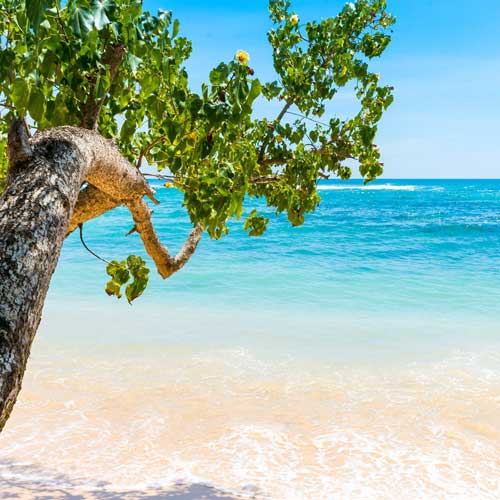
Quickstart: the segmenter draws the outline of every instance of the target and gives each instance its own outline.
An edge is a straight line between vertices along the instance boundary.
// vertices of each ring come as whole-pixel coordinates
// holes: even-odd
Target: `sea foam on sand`
[[[160,349],[154,353],[122,353],[109,359],[57,352],[58,364],[51,360],[55,353],[38,352],[30,366],[22,396],[2,437],[0,477],[4,487],[27,488],[32,491],[54,488],[69,492],[85,491],[89,499],[96,489],[113,495],[138,490],[145,499],[152,491],[175,492],[176,485],[211,485],[220,492],[252,498],[297,500],[343,498],[445,498],[494,499],[500,496],[500,425],[498,417],[500,386],[494,367],[500,358],[461,353],[442,362],[372,370],[311,365],[294,361],[275,363],[256,358],[244,350],[227,350],[193,353]]]

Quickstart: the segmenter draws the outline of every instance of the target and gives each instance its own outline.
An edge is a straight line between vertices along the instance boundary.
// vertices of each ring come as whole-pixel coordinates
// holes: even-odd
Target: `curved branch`
[[[112,197],[90,184],[80,191],[67,231],[67,235],[74,231],[78,226],[107,212],[117,207],[122,204],[122,202]]]
[[[103,258],[93,251],[86,243],[83,236],[83,224],[79,224],[79,232],[80,240],[83,246],[88,252],[99,260],[107,264],[111,263],[107,260]]]
[[[157,145],[163,140],[165,139],[166,135],[162,135],[155,140],[154,140],[148,145],[140,152],[139,157],[137,161],[136,166],[138,169],[141,167],[143,159],[148,155],[151,149]]]
[[[150,210],[143,198],[137,198],[126,203],[132,215],[135,223],[135,227],[143,242],[145,249],[154,262],[160,275],[165,279],[172,275],[184,266],[196,249],[203,232],[203,228],[200,224],[194,227],[183,246],[176,256],[172,256],[167,248],[161,242],[156,232],[152,223]]]
[[[147,195],[154,203],[159,203],[154,197],[154,192],[139,171],[127,160],[122,156],[115,144],[92,131],[70,127],[61,127],[35,135],[37,143],[43,143],[45,137],[70,140],[79,146],[80,150],[88,155],[90,166],[84,175],[84,179],[89,182],[89,186],[79,192],[77,201],[67,229],[67,234],[83,223],[121,204],[125,204],[130,210],[134,219],[135,227],[141,238],[147,252],[154,261],[161,276],[167,278],[184,266],[196,249],[203,232],[203,226],[195,226],[182,248],[176,256],[171,256],[167,248],[162,245],[152,224],[150,211],[142,196]]]

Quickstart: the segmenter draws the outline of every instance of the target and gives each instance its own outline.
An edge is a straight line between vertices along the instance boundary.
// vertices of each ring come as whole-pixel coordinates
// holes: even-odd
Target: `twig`
[[[168,180],[172,180],[176,179],[176,177],[172,175],[157,174],[147,173],[143,173],[142,175],[144,176],[151,177],[159,179]]]
[[[295,99],[292,95],[291,97],[289,97],[284,107],[275,120],[275,123],[279,123],[283,117],[288,111],[288,110],[293,104]]]
[[[278,124],[291,106],[293,105],[295,98],[291,95],[287,100],[285,105],[274,121],[274,124]],[[269,142],[270,137],[270,133],[262,144],[258,156],[259,162],[263,160],[265,152],[265,150]]]
[[[56,9],[57,13],[57,17],[58,23],[62,31],[64,37],[67,44],[70,45],[70,42],[67,33],[65,29],[64,24],[62,21],[61,15],[58,3],[60,2],[56,1],[55,4]]]
[[[101,261],[107,263],[105,264],[110,264],[110,262],[105,259],[101,257],[89,248],[85,242],[83,238],[83,224],[79,224],[79,226],[80,240],[85,249],[92,255]]]
[[[289,162],[291,158],[287,158],[275,159],[269,158],[267,159],[263,159],[257,163],[262,166],[277,165],[285,165]]]
[[[270,183],[279,182],[280,181],[280,177],[276,176],[271,177],[261,176],[263,177],[259,177],[255,178],[249,180],[253,184],[266,184]]]
[[[139,157],[137,161],[136,167],[139,169],[141,166],[143,158],[149,153],[151,149],[157,145],[163,140],[166,138],[166,135],[162,135],[153,141],[140,152]]]
[[[302,114],[289,111],[287,111],[287,114],[293,115],[310,121],[324,126],[329,127],[329,124],[313,119],[307,116]]]
[[[125,236],[127,237],[136,232],[137,232],[137,228],[135,224],[126,234]]]
[[[15,111],[15,107],[4,102],[0,102],[0,106],[5,107],[5,108],[10,110]]]

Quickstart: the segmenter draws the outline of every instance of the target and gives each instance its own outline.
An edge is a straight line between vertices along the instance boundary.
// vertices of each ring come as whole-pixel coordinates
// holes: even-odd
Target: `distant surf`
[[[319,185],[317,189],[320,190],[362,190],[371,191],[380,190],[403,191],[414,191],[418,189],[422,189],[422,186],[410,185],[404,185],[382,184],[373,184],[371,185]]]

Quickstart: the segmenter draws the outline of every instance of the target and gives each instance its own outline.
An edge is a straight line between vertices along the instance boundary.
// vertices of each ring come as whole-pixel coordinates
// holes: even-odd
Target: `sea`
[[[500,499],[500,180],[396,180],[382,179],[364,186],[360,180],[320,182],[321,203],[301,227],[291,227],[285,215],[278,215],[261,200],[247,200],[246,213],[255,207],[270,220],[264,237],[247,237],[241,220],[230,223],[230,234],[215,242],[206,235],[186,267],[166,281],[160,279],[145,254],[137,233],[126,236],[134,224],[126,208],[119,208],[83,226],[85,245],[105,260],[122,260],[132,253],[143,256],[151,267],[150,286],[132,305],[105,294],[106,265],[84,249],[77,231],[66,240],[50,289],[18,403],[0,439],[0,492],[16,491],[19,498],[47,490],[96,498],[174,498],[181,486],[192,493],[181,498],[249,498],[273,500],[382,499]],[[181,246],[191,227],[179,192],[155,182],[161,205],[154,208],[154,221],[164,243],[175,253]],[[211,493],[193,493],[198,487]]]

